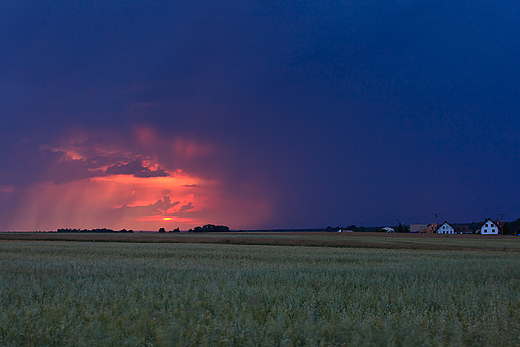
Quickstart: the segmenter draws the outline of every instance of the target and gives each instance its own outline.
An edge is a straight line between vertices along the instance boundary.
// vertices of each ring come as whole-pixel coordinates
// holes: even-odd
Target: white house
[[[479,233],[485,235],[494,235],[499,234],[499,229],[497,223],[493,222],[491,219],[487,219],[483,225],[481,227],[478,232]]]
[[[449,224],[449,223],[445,221],[444,223],[440,225],[437,229],[437,233],[448,234],[454,234],[455,232],[455,231],[454,227]]]

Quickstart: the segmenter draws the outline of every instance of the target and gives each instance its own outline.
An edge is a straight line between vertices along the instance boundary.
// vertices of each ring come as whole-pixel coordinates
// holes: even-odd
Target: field
[[[0,241],[67,241],[90,242],[120,242],[143,243],[200,243],[223,244],[252,245],[314,246],[331,247],[380,248],[397,249],[459,250],[487,250],[520,251],[520,237],[514,236],[490,235],[456,235],[434,234],[418,234],[356,233],[297,232],[235,232],[225,233],[137,233],[133,234],[103,233],[0,233]]]
[[[446,345],[465,346],[520,346],[520,256],[517,239],[509,238],[384,238],[370,241],[371,234],[355,241],[369,244],[368,249],[348,246],[321,247],[319,242],[333,241],[322,237],[337,237],[307,234],[309,240],[319,241],[314,247],[235,244],[170,242],[169,235],[160,235],[169,242],[160,243],[142,239],[137,233],[133,242],[104,242],[100,239],[80,240],[98,242],[18,241],[0,241],[0,346],[181,346],[205,345],[218,346],[256,345],[311,346],[327,345],[436,346]],[[425,244],[447,249],[414,249],[386,247],[393,241],[395,245]],[[276,235],[255,235],[255,239],[276,240]],[[374,248],[379,241],[383,248]],[[452,246],[464,250],[449,250]],[[287,239],[280,233],[277,238]]]

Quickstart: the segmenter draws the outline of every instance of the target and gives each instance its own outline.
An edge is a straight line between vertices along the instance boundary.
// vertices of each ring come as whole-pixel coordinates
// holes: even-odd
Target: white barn
[[[487,219],[484,224],[483,224],[479,230],[479,233],[485,235],[495,235],[499,234],[499,229],[497,223],[493,222],[491,219]]]
[[[447,222],[445,221],[444,223],[440,225],[437,229],[437,233],[448,234],[455,234],[455,230],[453,226],[452,226]]]

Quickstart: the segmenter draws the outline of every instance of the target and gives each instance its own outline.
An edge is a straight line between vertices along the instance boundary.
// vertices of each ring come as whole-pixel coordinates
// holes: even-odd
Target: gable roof
[[[482,225],[481,228],[489,221],[493,223],[496,227],[499,227],[500,226],[500,222],[496,221],[491,220],[493,219],[487,218],[483,223]]]
[[[446,221],[445,222],[439,225],[437,229],[437,230],[441,228],[442,226],[446,224],[450,226],[451,228],[455,229],[455,227],[451,225],[451,224]]]

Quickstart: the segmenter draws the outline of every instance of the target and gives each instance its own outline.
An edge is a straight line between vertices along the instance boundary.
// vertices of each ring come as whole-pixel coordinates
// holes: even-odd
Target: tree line
[[[85,229],[77,229],[65,228],[56,229],[58,233],[132,233],[135,231],[131,230],[122,229],[120,230],[116,230],[105,228]]]
[[[198,226],[193,229],[189,229],[188,232],[194,232],[198,233],[203,232],[228,232],[230,231],[229,227],[222,225],[216,225],[209,224],[202,226],[203,227]],[[169,233],[180,232],[180,228],[177,228],[170,231],[167,232]],[[161,233],[166,233],[166,232],[165,228],[160,228],[158,232]]]

